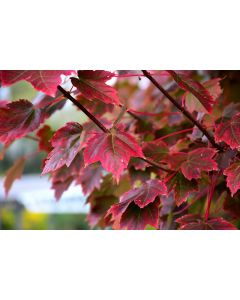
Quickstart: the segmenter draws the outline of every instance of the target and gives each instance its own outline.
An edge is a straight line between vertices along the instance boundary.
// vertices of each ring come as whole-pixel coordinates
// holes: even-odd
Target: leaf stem
[[[111,132],[94,116],[80,103],[73,97],[72,98],[71,94],[64,89],[59,85],[58,87],[57,87],[60,92],[67,98],[76,106],[86,114],[101,130],[106,133],[107,133]]]
[[[209,188],[207,199],[207,205],[204,217],[205,222],[206,221],[208,220],[211,204],[211,203],[213,196],[217,181],[219,173],[219,171],[217,174],[213,174],[211,178],[211,184]]]
[[[169,99],[171,103],[177,107],[183,114],[183,115],[191,121],[194,125],[198,127],[201,132],[207,137],[209,141],[212,145],[214,147],[220,151],[223,151],[223,148],[215,142],[214,138],[213,137],[197,120],[183,107],[163,88],[151,75],[148,71],[144,70],[142,70],[143,74]]]

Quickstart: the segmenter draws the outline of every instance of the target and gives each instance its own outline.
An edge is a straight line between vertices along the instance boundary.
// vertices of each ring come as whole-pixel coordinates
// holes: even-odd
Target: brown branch
[[[163,88],[150,74],[148,71],[144,70],[142,70],[143,74],[163,93],[170,101],[170,102],[174,105],[182,112],[184,116],[190,120],[194,125],[198,127],[201,132],[207,137],[209,141],[213,146],[214,147],[220,151],[223,151],[223,148],[215,142],[215,141],[213,137],[197,120],[183,107]]]
[[[60,86],[57,87],[60,92],[75,105],[89,117],[103,132],[108,133],[109,133],[109,130],[94,116],[80,103],[73,97],[71,96],[69,92],[68,92]]]

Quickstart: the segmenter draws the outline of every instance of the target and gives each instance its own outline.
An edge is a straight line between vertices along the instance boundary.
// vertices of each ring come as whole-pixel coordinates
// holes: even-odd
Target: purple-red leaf
[[[157,162],[159,162],[168,155],[169,151],[169,146],[168,148],[167,144],[160,140],[156,140],[154,141],[149,142],[145,142],[143,143],[143,147],[142,149],[145,156]]]
[[[81,151],[74,159],[70,166],[68,167],[65,165],[55,171],[54,170],[51,174],[52,189],[54,189],[55,193],[55,197],[58,201],[60,199],[62,195],[69,187],[74,181],[76,181],[84,165],[83,157]]]
[[[221,123],[216,126],[215,133],[215,138],[216,142],[224,142],[230,146],[233,149],[240,147],[240,113],[238,113],[229,120],[221,122]]]
[[[86,147],[84,151],[84,159],[85,163],[90,164],[95,162],[100,161],[104,169],[112,173],[118,182],[123,170],[127,168],[130,157],[143,157],[142,151],[140,147],[132,136],[119,128],[112,128],[109,133],[101,132],[93,132],[91,138],[87,142]]]
[[[62,82],[60,75],[69,75],[74,72],[72,71],[60,70],[32,70],[28,71],[24,70],[15,70],[11,71],[9,70],[7,71],[0,71],[1,74],[0,74],[2,82],[2,86],[7,86],[12,84],[21,80],[25,80],[32,84],[33,87],[37,90],[54,97],[57,90],[57,86]]]
[[[217,164],[213,159],[212,157],[216,154],[216,150],[209,148],[199,148],[197,149],[192,151],[188,153],[178,152],[180,153],[174,153],[168,157],[166,161],[168,162],[171,168],[172,169],[177,170],[181,169],[181,170],[183,174],[188,180],[197,179],[201,177],[201,172],[203,171],[207,171],[218,170]]]
[[[211,113],[212,109],[212,107],[215,103],[215,99],[213,98],[209,92],[203,85],[182,73],[173,71],[168,71],[168,72],[173,78],[179,86],[182,89],[194,95],[201,103],[206,110],[207,112]]]
[[[102,166],[97,163],[93,164],[91,164],[87,166],[87,167],[83,169],[78,179],[78,183],[82,186],[83,192],[86,196],[86,194],[90,194],[95,188],[99,189],[101,181],[103,170]]]
[[[90,71],[78,71],[78,78],[72,77],[71,80],[72,84],[81,92],[83,96],[90,100],[98,99],[108,104],[120,104],[119,97],[118,99],[117,91],[112,87],[106,84],[106,81],[110,80],[114,75],[113,73],[106,71],[92,71],[88,70]]]
[[[140,187],[138,188],[133,189],[127,192],[121,197],[120,202],[131,201],[129,202],[134,202],[141,208],[145,207],[145,206],[154,201],[157,196],[166,195],[167,193],[167,189],[166,185],[162,181],[155,179],[151,180],[149,180]]]
[[[69,122],[63,127],[58,130],[54,135],[51,140],[51,142],[53,149],[48,155],[45,164],[42,174],[45,174],[49,172],[54,171],[60,168],[65,165],[69,167],[72,162],[83,146],[82,140],[81,139],[82,127],[79,123],[75,122]]]
[[[22,158],[17,159],[9,170],[7,171],[6,176],[4,182],[4,187],[6,196],[7,195],[12,186],[13,182],[17,179],[20,179],[22,175],[24,168],[25,164],[25,160],[26,161],[24,157],[20,157]]]
[[[177,206],[179,206],[187,200],[189,196],[190,195],[198,190],[198,185],[196,181],[194,180],[189,181],[183,176],[181,172],[178,172],[174,177],[169,180],[167,186],[168,184],[169,191],[173,190],[174,198],[175,201]]]
[[[229,187],[232,197],[240,188],[240,162],[236,162],[231,165],[224,171],[224,175],[228,176],[227,177],[227,186]]]
[[[36,109],[32,104],[32,103],[26,100],[20,100],[18,101],[12,102],[3,107],[0,107],[0,141],[6,144],[10,143],[16,139],[20,138],[33,131],[38,128],[41,123],[43,122],[45,117],[41,109]]]
[[[133,202],[128,200],[124,202],[121,202],[112,206],[108,212],[106,218],[112,215],[113,227],[115,229],[141,230],[145,229],[147,225],[150,225],[157,229],[159,225],[159,214],[160,208],[159,210],[160,202],[158,198],[154,202],[150,203],[143,208],[141,208]]]
[[[50,152],[52,150],[52,146],[50,142],[51,139],[54,133],[48,125],[44,125],[41,129],[40,128],[36,134],[39,139],[39,150],[46,151],[46,152]]]
[[[159,218],[159,204],[160,204],[158,196],[167,195],[167,190],[166,185],[160,180],[155,179],[153,180],[149,180],[140,187],[131,190],[123,194],[120,199],[119,203],[114,205],[110,208],[106,217],[112,216],[111,220],[114,222],[114,227],[122,229],[144,229],[148,224],[158,228]]]
[[[207,113],[207,111],[205,107],[203,105],[198,99],[198,98],[194,96],[191,92],[187,92],[183,95],[182,100],[183,104],[188,110],[188,111],[192,113],[194,111],[200,112]],[[207,90],[214,99],[216,99],[220,96],[222,92],[219,82],[220,82],[221,78],[215,78],[213,79],[203,83],[203,87]]]
[[[237,228],[232,224],[222,218],[211,218],[207,220],[202,219],[199,215],[189,214],[177,219],[176,222],[180,224],[180,229],[185,230],[236,230]]]

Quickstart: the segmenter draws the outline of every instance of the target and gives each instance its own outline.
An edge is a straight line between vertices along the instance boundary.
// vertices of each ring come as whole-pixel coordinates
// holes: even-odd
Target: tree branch
[[[163,93],[171,102],[174,105],[182,112],[184,116],[190,120],[194,125],[198,127],[201,132],[207,137],[209,141],[213,146],[214,147],[220,151],[223,151],[223,148],[215,142],[214,138],[213,137],[197,120],[183,107],[163,88],[150,74],[148,71],[144,70],[142,70],[143,74]]]
[[[107,133],[111,132],[94,116],[80,103],[74,98],[71,96],[69,92],[68,92],[59,85],[58,87],[57,87],[59,91],[75,105],[87,115],[102,131],[106,133]]]

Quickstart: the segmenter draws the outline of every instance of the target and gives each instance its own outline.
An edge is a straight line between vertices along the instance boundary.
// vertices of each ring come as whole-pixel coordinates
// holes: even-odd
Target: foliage
[[[41,96],[31,101],[23,98],[12,102],[10,98],[0,102],[0,142],[5,146],[1,156],[2,160],[9,146],[18,139],[30,138],[38,142],[38,152],[45,153],[42,174],[49,174],[57,201],[72,183],[81,185],[91,209],[87,218],[91,227],[122,229],[227,229],[237,229],[239,225],[240,163],[239,159],[240,139],[240,118],[239,105],[235,100],[239,95],[240,91],[232,87],[232,82],[239,80],[238,72],[218,71],[123,71],[0,71],[0,86],[9,86],[20,80],[28,81]],[[66,101],[70,101],[89,118],[87,122],[68,122],[56,131],[44,123],[56,111],[64,108]],[[6,174],[5,189],[6,195],[15,180],[21,177],[26,159],[34,157],[34,153],[26,157],[20,157]]]

